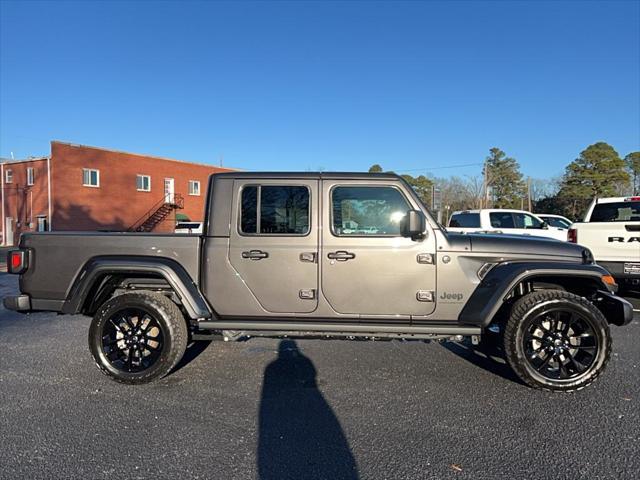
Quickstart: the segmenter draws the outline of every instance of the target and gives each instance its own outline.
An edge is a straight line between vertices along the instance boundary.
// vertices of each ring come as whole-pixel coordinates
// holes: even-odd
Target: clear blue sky
[[[444,176],[479,174],[480,166],[443,169],[439,167],[482,162],[490,147],[498,146],[520,161],[524,174],[542,178],[556,175],[588,145],[600,140],[610,142],[622,156],[640,148],[640,5],[639,1],[607,2],[376,2],[218,3],[196,2],[9,2],[1,0],[0,91],[0,157],[48,154],[51,139],[217,164],[222,154],[225,165],[249,169],[286,170],[362,170],[377,162],[385,168]]]

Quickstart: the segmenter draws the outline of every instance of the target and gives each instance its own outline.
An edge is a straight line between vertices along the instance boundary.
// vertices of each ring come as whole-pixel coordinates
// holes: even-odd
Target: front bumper
[[[625,299],[611,293],[599,290],[594,301],[596,305],[602,312],[609,323],[620,326],[627,325],[632,322],[634,314],[632,304]]]
[[[631,283],[640,284],[640,275],[637,274],[627,273],[624,272],[624,264],[630,262],[621,262],[601,261],[596,262],[604,268],[618,281],[626,283]],[[633,263],[637,263],[635,260]]]
[[[12,296],[8,296],[3,299],[3,304],[6,309],[20,312],[27,311],[31,311],[31,301],[29,295],[21,294],[23,295]]]

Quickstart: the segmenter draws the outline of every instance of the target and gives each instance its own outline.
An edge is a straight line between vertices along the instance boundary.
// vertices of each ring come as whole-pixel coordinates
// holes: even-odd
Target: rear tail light
[[[577,229],[573,228],[570,228],[568,231],[567,237],[568,242],[575,243],[577,243]]]
[[[28,266],[28,258],[27,251],[23,250],[10,250],[7,255],[7,269],[9,273],[16,274],[20,274],[27,270]]]

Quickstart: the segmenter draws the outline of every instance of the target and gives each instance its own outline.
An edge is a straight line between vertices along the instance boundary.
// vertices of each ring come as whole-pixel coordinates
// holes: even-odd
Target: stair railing
[[[184,197],[180,194],[173,194],[173,199],[169,199],[167,195],[163,195],[160,200],[153,205],[150,209],[130,226],[127,231],[131,232],[140,231],[139,228],[156,212],[165,204],[171,205],[173,208],[180,209],[184,209]]]

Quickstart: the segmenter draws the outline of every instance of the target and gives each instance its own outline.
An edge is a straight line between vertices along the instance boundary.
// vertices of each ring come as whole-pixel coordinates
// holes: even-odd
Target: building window
[[[142,191],[147,192],[151,191],[151,177],[148,175],[137,175],[136,180],[136,186],[138,191]]]
[[[12,170],[6,170],[5,173],[5,183],[12,183],[13,181],[13,174]]]
[[[28,167],[27,170],[27,185],[30,186],[34,185],[34,170],[32,167]]]
[[[252,186],[243,187],[241,200],[240,231],[245,234],[298,235],[306,235],[309,231],[309,189],[304,186]]]
[[[189,190],[189,195],[195,195],[199,196],[200,194],[200,181],[193,180],[189,180],[189,187],[188,192]]]
[[[91,187],[99,187],[99,170],[95,169],[88,169],[84,168],[83,171],[83,185]]]

